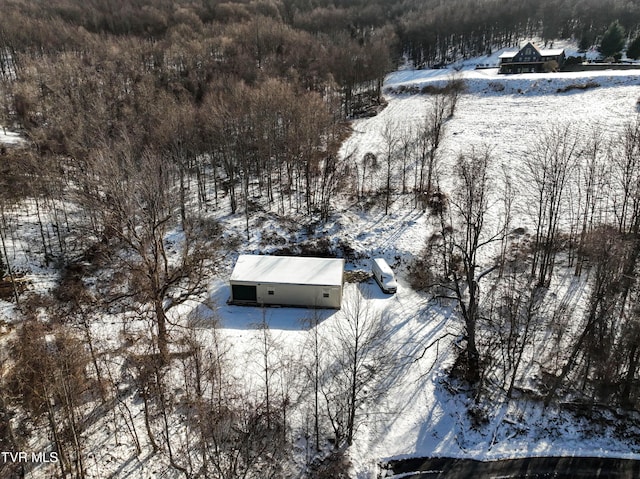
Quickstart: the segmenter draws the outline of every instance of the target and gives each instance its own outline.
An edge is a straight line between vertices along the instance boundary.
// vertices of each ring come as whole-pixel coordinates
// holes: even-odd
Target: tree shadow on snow
[[[309,331],[313,325],[321,323],[336,314],[339,310],[272,306],[268,307],[234,305],[226,303],[230,296],[229,284],[220,282],[213,285],[207,301],[200,304],[192,310],[188,317],[189,324],[195,327],[215,327],[226,329],[246,330],[259,329],[265,321],[269,329],[291,331]]]

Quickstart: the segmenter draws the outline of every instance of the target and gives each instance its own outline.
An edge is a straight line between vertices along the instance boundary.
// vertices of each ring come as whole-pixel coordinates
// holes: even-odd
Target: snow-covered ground
[[[553,455],[626,457],[640,459],[640,446],[632,440],[634,428],[622,434],[607,426],[600,426],[553,408],[545,410],[538,403],[514,400],[506,404],[496,404],[483,428],[474,427],[466,411],[470,403],[463,391],[456,395],[447,383],[444,369],[453,362],[454,348],[450,339],[442,342],[437,357],[434,348],[418,361],[408,363],[405,372],[388,394],[385,403],[392,406],[360,431],[350,453],[360,477],[374,477],[375,463],[380,460],[420,456],[444,456],[489,459]],[[640,71],[613,71],[543,74],[499,75],[496,69],[474,69],[472,64],[455,73],[465,80],[468,89],[461,99],[454,117],[447,122],[447,132],[443,148],[443,170],[461,153],[472,147],[489,146],[498,172],[502,166],[516,179],[518,200],[524,199],[526,184],[521,174],[523,154],[546,127],[569,124],[588,138],[592,132],[600,131],[613,141],[624,125],[637,116],[637,101],[640,96]],[[429,229],[427,214],[411,208],[410,199],[400,196],[396,200],[389,215],[384,215],[380,207],[364,212],[353,208],[343,211],[327,234],[346,238],[356,250],[366,255],[384,255],[400,272],[401,287],[396,296],[380,303],[379,307],[386,308],[394,328],[393,342],[406,348],[407,355],[420,356],[423,347],[446,332],[459,333],[462,326],[449,309],[428,303],[425,296],[410,289],[406,284],[406,271],[402,266],[423,247]],[[353,133],[343,147],[343,154],[361,158],[367,151],[382,154],[384,146],[381,132],[388,123],[400,128],[418,124],[425,114],[429,100],[429,95],[387,93],[388,107],[375,117],[353,121]],[[444,70],[402,70],[388,75],[385,86],[388,92],[404,87],[446,83],[454,72]],[[527,209],[525,205],[516,211],[513,227],[531,226]],[[576,287],[568,276],[566,284],[559,286],[559,295]],[[575,89],[562,93],[560,89],[588,83],[594,85],[586,90]],[[578,289],[573,299],[579,312],[582,290]],[[327,321],[340,320],[338,313]]]
[[[444,85],[454,74],[465,80],[467,87],[454,116],[446,124],[447,133],[443,147],[443,181],[447,182],[447,168],[458,154],[472,148],[490,147],[497,174],[502,167],[511,173],[516,181],[519,204],[523,205],[526,185],[521,173],[524,153],[544,129],[554,125],[570,125],[588,138],[594,131],[601,131],[613,142],[625,124],[638,115],[637,102],[640,95],[640,70],[542,74],[499,75],[496,69],[474,69],[475,64],[493,64],[494,59],[486,58],[467,64],[458,72],[443,70],[401,70],[388,75],[385,84],[389,106],[375,118],[356,120],[353,125],[354,132],[344,145],[343,153],[384,152],[382,132],[386,124],[403,126],[416,125],[425,115],[430,99],[428,95],[412,93],[393,94],[402,88],[406,91],[418,91],[428,85]],[[377,427],[361,431],[352,452],[361,468],[361,477],[366,477],[367,461],[418,456],[444,456],[487,459],[553,455],[626,457],[640,459],[640,446],[626,434],[619,434],[553,409],[544,411],[540,405],[525,401],[512,401],[506,404],[497,404],[488,416],[488,423],[479,429],[472,425],[466,412],[469,401],[464,394],[452,394],[442,370],[452,361],[452,349],[440,348],[440,358],[429,355],[411,365],[402,380],[402,387],[390,392],[389,403],[400,405],[396,413],[380,421]],[[460,326],[452,315],[436,308],[423,306],[422,329],[412,320],[398,329],[397,338],[412,338],[423,345],[446,329],[459,330]],[[397,237],[393,242],[391,256],[413,253],[425,242],[424,217],[406,212],[407,219],[397,212],[381,221],[396,224]],[[528,213],[524,205],[516,211],[513,226],[530,226]],[[397,294],[400,303],[416,304],[416,293],[403,287]],[[592,88],[558,91],[572,85],[584,85],[591,82]],[[358,238],[358,233],[350,230],[349,234]]]
[[[0,125],[0,145],[4,144],[7,145],[15,145],[20,143],[25,140],[16,132],[10,131]]]
[[[400,373],[393,377],[385,397],[377,404],[370,405],[371,411],[358,430],[354,445],[348,450],[358,478],[376,479],[380,471],[378,464],[385,461],[410,457],[450,457],[486,460],[534,456],[582,456],[640,458],[640,445],[628,439],[638,432],[634,426],[622,434],[613,427],[594,424],[552,407],[545,410],[540,403],[517,399],[487,407],[487,422],[480,427],[474,424],[467,410],[473,403],[464,390],[448,380],[445,370],[452,365],[456,355],[455,341],[461,333],[462,325],[449,306],[430,301],[427,295],[413,291],[401,276],[398,292],[394,295],[384,295],[373,281],[359,287],[353,284],[346,285],[345,302],[360,288],[368,298],[369,306],[384,317],[390,332],[388,340],[401,364]],[[234,347],[243,372],[252,371],[257,375],[260,367],[254,350],[261,334],[257,327],[265,313],[275,343],[284,351],[300,355],[309,343],[311,331],[304,323],[310,312],[292,308],[268,308],[266,312],[258,308],[225,305],[229,287],[223,282],[216,282],[212,290],[219,306],[215,314],[220,320],[223,334]],[[329,335],[344,318],[342,311],[323,311],[319,329],[320,335]],[[442,338],[438,346],[425,351],[425,347]]]
[[[412,208],[411,196],[395,196],[390,214],[385,215],[380,204],[369,209],[362,207],[341,207],[324,233],[332,240],[346,240],[362,257],[385,256],[398,272],[401,286],[394,297],[374,296],[375,307],[385,312],[393,332],[389,340],[404,352],[405,366],[381,404],[374,407],[379,412],[359,429],[350,454],[359,478],[376,478],[378,461],[410,457],[460,457],[484,460],[530,456],[562,455],[640,458],[640,445],[631,439],[638,432],[635,426],[622,433],[604,422],[595,424],[555,408],[543,409],[540,403],[522,399],[496,404],[487,411],[486,424],[476,427],[467,412],[471,402],[466,394],[448,381],[445,370],[455,359],[455,338],[462,332],[462,325],[448,306],[430,302],[425,294],[415,292],[408,286],[406,265],[423,247],[430,230],[428,213]],[[589,73],[498,75],[496,69],[479,70],[468,68],[457,73],[466,81],[468,89],[461,99],[454,117],[447,122],[443,153],[443,184],[449,186],[446,169],[460,152],[485,146],[490,148],[497,173],[503,167],[513,175],[518,189],[516,204],[522,204],[526,187],[525,180],[520,176],[523,154],[545,127],[568,123],[588,137],[591,131],[603,131],[612,139],[637,113],[636,101],[640,95],[640,71],[608,71]],[[387,93],[388,107],[375,117],[353,121],[353,135],[344,143],[343,154],[360,158],[367,152],[382,154],[384,147],[381,132],[389,122],[399,128],[417,125],[424,116],[429,102],[429,95]],[[244,310],[223,305],[219,311],[226,333],[236,344],[254,342],[252,328],[237,327],[259,321],[259,309],[248,319]],[[402,70],[388,76],[384,87],[390,89],[447,82],[453,72],[444,70]],[[293,310],[270,310],[270,319],[280,341],[290,346],[303,344],[308,331],[291,327]],[[558,280],[558,295],[572,295],[578,316],[584,290],[568,275]],[[525,205],[516,210],[513,227],[530,227],[531,220]],[[589,82],[599,84],[591,89],[557,93],[559,89]],[[341,320],[341,312],[327,316],[321,327],[329,329],[332,322]],[[421,357],[424,347],[447,333],[452,333]],[[352,268],[366,268],[366,260],[348,266]]]
[[[454,73],[466,83],[467,91],[460,99],[454,116],[445,123],[445,133],[441,148],[441,185],[446,192],[452,191],[451,176],[448,172],[459,154],[487,148],[493,158],[491,167],[497,183],[504,172],[511,177],[519,200],[526,197],[528,187],[522,166],[524,157],[547,131],[566,124],[584,140],[598,133],[607,141],[615,142],[625,125],[638,116],[638,101],[640,97],[640,70],[565,73],[500,75],[496,69],[476,70],[472,64],[458,72],[443,70],[404,70],[395,72],[386,77],[385,88],[389,91],[397,91],[399,87],[416,87],[418,91],[427,85],[444,85]],[[388,107],[375,117],[353,121],[353,133],[343,146],[343,154],[361,158],[367,151],[383,156],[385,147],[383,133],[388,124],[398,128],[417,128],[431,106],[431,95],[416,93],[393,94],[388,93]],[[527,202],[516,200],[512,227],[526,227],[531,225]],[[588,83],[598,85],[584,90],[575,89],[562,93],[557,92],[571,85],[584,85]],[[408,178],[411,185],[413,172]]]
[[[346,240],[361,258],[347,265],[349,269],[367,269],[369,257],[384,256],[398,273],[399,285],[397,295],[384,295],[372,281],[362,285],[348,284],[346,298],[363,293],[371,309],[386,318],[389,345],[403,368],[389,382],[388,392],[364,419],[349,453],[359,479],[378,477],[378,462],[396,458],[427,456],[442,456],[488,459],[552,455],[628,457],[640,460],[640,445],[632,439],[638,428],[621,432],[610,426],[598,425],[553,408],[543,410],[540,404],[522,399],[488,408],[487,422],[478,428],[466,411],[472,402],[461,388],[447,379],[446,369],[452,365],[456,354],[456,341],[463,327],[449,304],[430,301],[428,295],[409,288],[407,265],[422,249],[431,230],[428,212],[413,208],[411,195],[394,195],[389,215],[379,206],[336,204],[336,212],[323,232],[333,243]],[[523,154],[544,127],[567,122],[587,135],[596,128],[612,137],[637,114],[637,101],[640,96],[640,70],[544,74],[498,75],[496,69],[474,69],[475,64],[493,64],[499,51],[492,57],[465,63],[457,74],[468,84],[453,118],[447,121],[442,160],[444,190],[451,186],[445,171],[458,154],[472,147],[490,147],[497,171],[504,167],[512,173],[523,196],[527,187],[519,174]],[[212,334],[213,317],[219,322],[219,330],[232,347],[238,376],[249,380],[260,371],[254,351],[260,332],[257,325],[266,317],[275,343],[286,354],[301,354],[311,337],[307,310],[290,308],[255,308],[226,305],[229,294],[226,280],[233,264],[228,260],[220,275],[209,285],[213,308],[196,305],[182,313],[198,320],[197,327],[203,338]],[[383,150],[382,128],[389,123],[398,126],[416,126],[424,116],[430,99],[427,95],[387,93],[388,107],[376,117],[353,121],[353,133],[343,146],[342,154],[360,158],[367,152],[379,153]],[[97,423],[93,434],[107,434],[93,454],[87,477],[100,477],[107,472],[116,477],[166,477],[162,468],[149,461],[133,459],[131,447],[111,442],[104,424]],[[445,83],[454,72],[446,70],[402,70],[388,75],[384,88],[388,90]],[[255,229],[239,253],[268,251],[261,243],[261,232],[280,231],[276,219]],[[319,332],[327,335],[343,318],[344,311],[322,311]],[[229,228],[243,234],[243,217],[226,214],[221,219]],[[526,207],[515,212],[514,227],[530,225]],[[557,93],[560,89],[589,82],[599,85],[588,89]],[[14,133],[0,131],[0,144],[19,141]],[[558,292],[571,290],[573,282],[569,278]],[[7,303],[1,304],[0,314],[12,315]],[[117,335],[118,325],[100,330]],[[425,346],[442,337],[440,343],[425,352]],[[136,418],[143,421],[139,409]]]

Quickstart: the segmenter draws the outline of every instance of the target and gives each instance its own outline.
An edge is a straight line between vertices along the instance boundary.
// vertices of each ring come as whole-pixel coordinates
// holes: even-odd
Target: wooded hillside
[[[113,417],[112,442],[132,444],[131,460],[150,454],[175,475],[189,478],[348,477],[345,455],[370,404],[382,396],[393,364],[382,317],[369,312],[362,297],[345,304],[340,328],[320,338],[318,315],[306,317],[309,340],[303,359],[281,355],[265,318],[258,327],[259,384],[249,396],[230,363],[229,345],[214,332],[206,345],[176,311],[192,300],[207,304],[208,283],[269,214],[279,219],[290,236],[264,231],[265,242],[302,254],[334,254],[322,238],[296,245],[297,232],[319,232],[335,211],[337,198],[345,204],[376,205],[389,214],[394,195],[403,197],[408,207],[428,214],[436,226],[422,256],[411,264],[412,286],[452,301],[461,320],[460,357],[451,375],[471,386],[469,395],[478,402],[514,396],[534,341],[531,331],[559,323],[545,388],[537,399],[549,404],[581,382],[580,399],[633,409],[640,403],[637,270],[640,223],[640,124],[629,120],[622,134],[586,139],[562,124],[548,129],[525,157],[529,184],[536,188],[534,228],[525,247],[509,249],[509,209],[516,195],[505,186],[500,228],[491,231],[485,222],[490,206],[492,157],[488,149],[461,153],[450,174],[457,191],[443,191],[440,186],[441,145],[466,84],[454,72],[442,86],[426,88],[427,104],[421,123],[406,127],[389,122],[382,128],[380,152],[345,153],[340,148],[351,133],[351,119],[374,116],[386,106],[382,90],[384,76],[406,60],[419,68],[448,63],[539,37],[544,43],[571,37],[587,48],[596,45],[615,19],[632,35],[640,22],[640,5],[620,0],[463,1],[417,0],[253,0],[224,2],[209,0],[4,0],[0,20],[0,126],[20,133],[24,142],[0,149],[0,291],[15,316],[0,329],[0,450],[19,451],[34,443],[60,455],[48,472],[59,477],[89,477],[90,428],[106,416]],[[563,311],[540,312],[541,297],[552,282],[561,256],[578,278],[588,269],[596,281],[577,327]],[[486,244],[503,241],[498,264],[482,271],[479,264]],[[244,223],[242,235],[228,233],[219,219],[221,212]],[[2,477],[21,477],[20,465],[0,464]],[[501,275],[486,293],[478,281],[495,270]],[[34,288],[25,278],[34,269],[49,282]],[[122,321],[117,337],[99,337],[114,321]],[[341,256],[356,255],[348,244],[340,244]],[[561,348],[570,333],[572,349]],[[439,348],[438,340],[418,349]]]

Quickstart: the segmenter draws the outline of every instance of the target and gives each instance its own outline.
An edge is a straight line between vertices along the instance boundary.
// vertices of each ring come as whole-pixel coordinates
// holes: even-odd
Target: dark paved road
[[[600,478],[605,479],[640,478],[640,461],[619,459],[571,457],[551,457],[549,458],[531,458],[485,462],[463,459],[441,458],[422,458],[393,461],[389,461],[389,467],[395,475],[401,475],[402,479],[469,478],[490,478],[501,479],[514,478],[540,479],[544,478],[565,479]]]

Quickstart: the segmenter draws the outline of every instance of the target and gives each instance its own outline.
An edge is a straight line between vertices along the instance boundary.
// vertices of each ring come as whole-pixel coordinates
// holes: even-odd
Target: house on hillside
[[[556,71],[563,66],[565,58],[565,53],[563,49],[540,49],[531,42],[529,42],[518,51],[511,51],[502,53],[499,57],[500,61],[500,66],[499,73],[527,73]]]
[[[344,259],[303,257],[250,255],[240,255],[229,280],[231,292],[230,303],[234,304],[259,306],[274,305],[319,308],[331,308],[340,309],[343,292]]]

